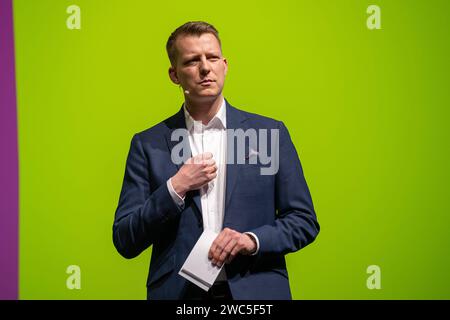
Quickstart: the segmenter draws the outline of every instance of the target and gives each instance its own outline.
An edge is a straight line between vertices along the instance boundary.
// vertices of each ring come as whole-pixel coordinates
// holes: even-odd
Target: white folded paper
[[[213,285],[223,266],[221,267],[213,266],[211,262],[208,258],[208,253],[213,242],[218,234],[212,231],[207,229],[202,234],[195,245],[179,272],[180,275],[206,291]]]

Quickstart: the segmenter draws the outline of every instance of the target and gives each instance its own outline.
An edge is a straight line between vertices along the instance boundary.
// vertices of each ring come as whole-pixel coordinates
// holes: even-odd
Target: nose
[[[202,75],[206,75],[210,72],[211,68],[210,69],[209,61],[205,58],[207,57],[202,57],[200,65],[200,72]]]

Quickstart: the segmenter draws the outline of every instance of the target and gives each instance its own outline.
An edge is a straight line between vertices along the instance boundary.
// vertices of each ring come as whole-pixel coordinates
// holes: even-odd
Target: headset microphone
[[[190,94],[189,90],[185,90],[184,93],[188,95]]]

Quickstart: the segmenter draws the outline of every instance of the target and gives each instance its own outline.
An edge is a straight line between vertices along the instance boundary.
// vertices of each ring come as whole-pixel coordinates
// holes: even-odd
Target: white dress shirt
[[[204,126],[202,121],[197,121],[192,118],[185,106],[183,106],[185,115],[186,127],[189,133],[189,140],[192,156],[207,152],[213,153],[212,154],[217,166],[217,176],[207,184],[200,188],[201,203],[203,223],[204,230],[209,229],[219,234],[223,227],[224,209],[226,190],[226,152],[227,148],[226,117],[226,105],[224,99],[221,105],[215,116]],[[172,198],[178,206],[184,207],[184,199],[177,194],[173,187],[170,178],[167,182],[167,187]],[[259,241],[255,234],[248,232],[249,235],[254,238],[257,246],[255,254],[259,251]],[[218,279],[223,278],[224,272],[222,272]]]

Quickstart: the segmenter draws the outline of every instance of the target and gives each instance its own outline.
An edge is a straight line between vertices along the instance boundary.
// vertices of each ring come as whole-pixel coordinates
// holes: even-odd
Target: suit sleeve
[[[314,241],[320,229],[314,209],[310,193],[304,177],[300,161],[287,129],[283,123],[279,121],[279,169],[275,177],[275,188],[276,206],[277,212],[275,222],[271,225],[264,225],[251,231],[258,237],[260,246],[257,254],[284,254],[297,251]]]
[[[149,164],[138,135],[135,135],[132,140],[130,150],[128,155],[122,188],[113,226],[113,241],[116,248],[120,254],[126,258],[134,258],[151,245],[162,233],[164,229],[164,225],[179,214],[182,210],[175,203],[171,197],[166,183],[162,183],[157,189],[151,192],[149,181]]]

